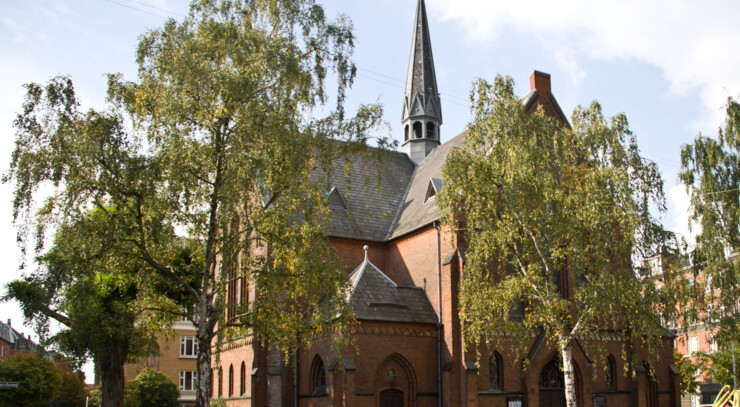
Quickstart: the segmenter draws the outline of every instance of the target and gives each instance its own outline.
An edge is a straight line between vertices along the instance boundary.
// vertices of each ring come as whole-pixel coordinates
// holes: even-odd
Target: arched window
[[[209,390],[210,388],[209,395],[211,397],[213,397],[214,393],[214,385],[213,387],[214,379],[214,372],[212,368],[210,369],[209,384]]]
[[[230,398],[233,394],[234,386],[234,374],[233,363],[229,368],[229,374],[228,391],[228,395]]]
[[[658,407],[657,386],[657,382],[655,378],[654,372],[651,366],[645,361],[644,366],[645,370],[648,377],[648,383],[646,395],[647,400],[646,407]]]
[[[552,360],[544,367],[540,376],[540,380],[539,387],[542,389],[564,389],[564,376],[562,371],[557,360]]]
[[[409,139],[409,125],[406,125],[404,129],[404,141],[408,141]]]
[[[326,391],[326,374],[325,370],[324,365],[320,357],[317,354],[312,364],[311,371],[311,378],[312,394],[324,394]]]
[[[427,122],[426,134],[426,138],[431,139],[436,139],[436,137],[435,126],[433,122]]]
[[[218,372],[218,397],[222,397],[223,395],[223,378],[222,369],[223,368],[219,367]]]
[[[613,356],[609,355],[606,360],[605,372],[606,380],[606,388],[612,390],[616,388],[615,381],[615,362]]]
[[[489,359],[489,384],[490,382],[489,390],[502,390],[502,379],[503,375],[502,368],[502,359],[498,352],[494,352]]]
[[[417,121],[418,122],[414,122],[413,127],[413,135],[415,139],[419,139],[422,138],[422,123]]]
[[[242,362],[240,372],[240,395],[244,395],[246,392],[246,369],[245,362]]]

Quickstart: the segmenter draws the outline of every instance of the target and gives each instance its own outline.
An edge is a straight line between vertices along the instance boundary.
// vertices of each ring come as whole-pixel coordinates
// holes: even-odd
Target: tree
[[[178,402],[179,392],[177,386],[167,376],[160,372],[150,369],[145,369],[137,375],[135,379],[130,382],[126,388],[124,407],[178,407]]]
[[[737,351],[740,347],[736,342],[734,350],[735,354],[735,364],[733,367],[733,348],[731,343],[721,345],[718,350],[711,353],[699,353],[699,365],[705,373],[715,382],[724,384],[734,386],[738,373],[738,360],[740,360],[740,352]]]
[[[0,404],[9,406],[26,407],[36,406],[44,402],[52,400],[58,396],[63,377],[52,362],[34,354],[27,355],[17,355],[4,361],[0,362],[0,381],[7,382],[19,382],[18,389],[0,391]]]
[[[87,389],[84,382],[84,375],[80,372],[73,371],[66,366],[57,364],[57,368],[60,372],[62,379],[60,389],[57,397],[53,400],[45,404],[45,407],[79,407],[84,406],[88,393]]]
[[[152,279],[136,282],[136,273],[149,266],[130,254],[127,244],[122,244],[117,229],[105,211],[95,210],[71,224],[62,224],[57,230],[53,246],[42,256],[38,258],[39,268],[32,275],[8,283],[5,299],[14,299],[18,301],[26,319],[34,322],[40,335],[45,338],[49,335],[49,320],[54,319],[63,327],[49,339],[64,352],[82,361],[91,356],[102,378],[102,400],[104,406],[120,406],[123,399],[124,377],[124,364],[128,358],[142,354],[160,324],[167,323],[162,318],[152,319],[152,314],[143,314],[142,298],[153,288]],[[157,295],[168,294],[159,290]]]
[[[680,392],[682,397],[688,394],[696,394],[698,388],[699,382],[696,375],[697,365],[693,363],[691,359],[681,354],[674,348],[673,355],[674,364],[677,368],[679,372],[680,388]]]
[[[515,96],[513,80],[498,76],[493,84],[480,80],[473,85],[472,97],[474,118],[468,128],[465,146],[450,152],[443,173],[445,184],[441,198],[446,223],[455,230],[465,231],[467,260],[462,278],[460,297],[464,334],[469,344],[519,344],[519,352],[530,342],[532,332],[544,331],[547,342],[559,350],[562,360],[568,406],[576,406],[572,352],[576,337],[595,337],[604,329],[616,329],[633,344],[662,345],[664,333],[655,312],[659,294],[652,284],[635,278],[637,256],[655,253],[667,236],[650,213],[651,204],[662,210],[664,206],[661,177],[656,165],[642,158],[624,115],[617,115],[607,122],[596,102],[586,109],[578,107],[573,114],[573,129],[546,116],[541,110],[527,115],[519,98]],[[600,348],[598,341],[582,341],[588,352],[597,352]]]
[[[109,76],[109,107],[104,111],[80,112],[71,80],[57,77],[45,87],[29,84],[23,110],[16,120],[17,142],[6,181],[14,183],[14,215],[23,245],[29,231],[22,226],[36,223],[39,243],[43,243],[43,233],[61,220],[80,219],[91,205],[107,214],[132,252],[156,274],[177,286],[197,308],[192,317],[198,340],[196,405],[208,406],[211,349],[215,336],[235,326],[250,330],[262,341],[288,351],[310,336],[303,333],[341,324],[347,318],[342,293],[347,281],[325,237],[329,167],[333,161],[364,148],[370,130],[377,124],[381,113],[379,106],[361,107],[355,117],[346,118],[342,107],[345,91],[354,78],[355,68],[349,59],[355,42],[348,19],[327,22],[322,8],[310,0],[288,1],[232,1],[196,0],[184,22],[169,21],[161,28],[145,33],[138,47],[139,78],[131,83],[116,75]],[[177,251],[170,232],[178,228],[199,244],[203,263],[196,282],[187,279],[169,263]],[[242,278],[258,293],[254,303],[225,308],[227,286]],[[310,116],[330,100],[325,80],[332,69],[337,80],[336,109],[323,119]],[[37,213],[33,202],[40,188],[52,183],[57,189]]]
[[[693,223],[698,224],[695,248],[692,261],[695,286],[686,300],[699,309],[707,305],[713,306],[709,312],[698,314],[704,322],[720,327],[716,338],[721,342],[740,341],[738,326],[740,311],[740,265],[734,257],[740,244],[740,103],[728,97],[725,126],[719,130],[717,139],[699,135],[692,144],[684,145],[681,151],[681,170],[679,176],[689,194],[690,204],[689,228]]]

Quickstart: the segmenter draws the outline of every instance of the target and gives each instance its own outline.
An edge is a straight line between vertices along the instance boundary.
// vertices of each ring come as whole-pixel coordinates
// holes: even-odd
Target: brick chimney
[[[538,92],[548,94],[551,92],[551,75],[547,73],[542,72],[534,70],[530,77],[530,85],[531,91],[537,90]]]

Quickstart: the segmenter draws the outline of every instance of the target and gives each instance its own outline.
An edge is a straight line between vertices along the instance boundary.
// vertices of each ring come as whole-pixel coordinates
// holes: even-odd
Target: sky
[[[613,0],[511,1],[489,0],[426,0],[438,85],[441,95],[444,122],[440,130],[443,143],[463,131],[469,119],[469,89],[475,78],[492,79],[498,74],[511,76],[517,83],[517,93],[523,96],[529,92],[529,77],[534,69],[552,74],[552,91],[568,117],[576,106],[598,101],[607,116],[625,113],[645,157],[656,162],[662,170],[669,210],[661,215],[665,226],[691,239],[686,216],[688,205],[684,189],[677,181],[680,148],[701,133],[714,137],[724,118],[723,108],[729,96],[740,97],[740,56],[736,43],[740,35],[740,1],[709,0],[701,2],[685,0]],[[43,83],[57,75],[70,75],[84,107],[104,107],[105,73],[118,73],[135,80],[137,70],[134,55],[139,35],[164,23],[167,18],[181,19],[187,14],[188,2],[183,0],[0,0],[0,163],[0,173],[7,173],[16,135],[12,123],[24,100],[24,83]],[[319,0],[331,18],[343,12],[352,20],[357,39],[355,53],[358,75],[346,101],[349,112],[362,103],[382,103],[392,136],[399,140],[402,99],[417,0]],[[0,287],[22,275],[11,206],[12,186],[0,183],[0,258],[4,258],[0,275]],[[33,334],[31,327],[22,327],[22,316],[17,303],[0,303],[0,319],[27,334]]]

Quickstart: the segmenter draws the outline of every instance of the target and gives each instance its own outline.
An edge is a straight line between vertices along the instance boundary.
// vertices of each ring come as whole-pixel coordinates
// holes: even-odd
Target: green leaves
[[[312,330],[337,329],[348,317],[342,301],[346,277],[325,237],[328,175],[336,160],[363,151],[383,112],[378,105],[362,106],[352,118],[343,109],[344,94],[356,74],[351,58],[354,42],[350,21],[344,16],[330,22],[314,0],[286,1],[281,0],[233,1],[197,0],[183,21],[168,20],[162,27],[144,33],[137,50],[138,77],[134,82],[115,74],[108,76],[108,107],[81,113],[70,78],[55,78],[47,86],[29,85],[25,107],[16,121],[17,142],[10,170],[3,180],[14,184],[14,214],[22,244],[32,237],[38,254],[43,253],[44,235],[62,225],[91,226],[92,232],[58,238],[56,245],[69,247],[75,258],[60,249],[44,259],[63,269],[72,268],[78,258],[87,260],[86,277],[74,277],[102,295],[118,293],[125,297],[130,293],[150,308],[171,310],[177,303],[196,306],[192,316],[200,343],[209,344],[225,328],[228,334],[256,333],[289,351]],[[256,293],[257,304],[233,304],[237,279],[246,292]],[[208,384],[210,347],[202,345],[198,376]],[[320,106],[335,101],[335,109],[325,117],[313,117]],[[336,91],[328,89],[326,81],[330,72],[337,78]],[[207,402],[208,394],[201,385],[198,391],[199,406]],[[143,312],[140,326],[153,326]],[[190,246],[184,263],[182,246]],[[389,142],[381,136],[378,144],[385,147]],[[44,193],[51,184],[54,190],[46,197]],[[38,211],[34,199],[44,201]]]
[[[733,255],[740,243],[739,227],[740,223],[740,156],[738,152],[740,128],[740,106],[736,100],[728,98],[725,124],[715,139],[700,135],[696,137],[693,144],[683,146],[681,153],[682,168],[679,176],[690,196],[690,226],[697,230],[696,245],[691,261],[692,269],[686,273],[694,278],[696,285],[692,291],[685,290],[683,300],[686,307],[699,308],[712,307],[719,312],[700,313],[704,322],[717,325],[721,331],[719,336],[730,341],[737,341],[737,299],[740,294],[740,268]],[[704,276],[696,278],[700,273]]]
[[[643,282],[635,278],[633,258],[657,253],[669,236],[649,213],[651,205],[664,209],[662,182],[656,165],[642,158],[624,114],[606,120],[598,103],[574,111],[572,129],[546,116],[542,110],[527,114],[519,98],[514,95],[512,79],[498,76],[493,84],[481,80],[475,83],[471,94],[474,120],[469,124],[465,146],[450,153],[443,173],[446,187],[440,197],[448,226],[460,227],[468,243],[468,260],[462,283],[461,298],[466,334],[470,342],[500,343],[513,335],[525,347],[532,332],[542,328],[552,344],[568,344],[577,336],[598,335],[601,329],[615,329],[637,341],[645,334],[657,343],[661,334],[658,320],[654,313],[656,298]],[[509,310],[523,304],[524,312],[521,318],[511,318]]]

